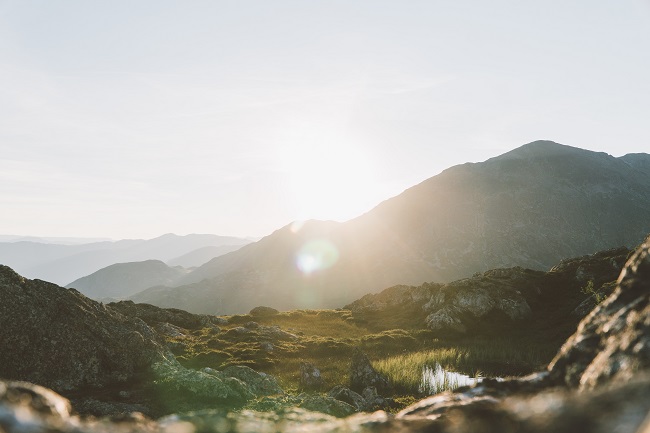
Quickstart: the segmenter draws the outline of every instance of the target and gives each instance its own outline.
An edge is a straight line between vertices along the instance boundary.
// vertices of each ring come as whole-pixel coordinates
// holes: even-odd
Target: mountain
[[[639,243],[650,229],[650,174],[647,154],[627,155],[621,158],[546,141],[536,141],[481,163],[468,163],[452,167],[382,203],[364,215],[344,223],[316,221],[289,225],[254,243],[210,261],[182,278],[178,287],[153,287],[134,296],[134,300],[166,307],[175,307],[197,312],[230,313],[244,312],[257,305],[266,305],[280,309],[339,307],[365,294],[398,284],[418,285],[425,281],[447,282],[491,269],[518,266],[545,271],[564,257],[576,257],[619,246],[631,247]]]
[[[241,243],[236,245],[206,246],[166,261],[167,264],[171,266],[180,266],[188,268],[202,265],[214,258],[223,255],[241,248]]]
[[[241,246],[251,242],[242,238],[204,234],[193,234],[182,236],[167,234],[150,240],[127,240],[94,242],[75,245],[69,245],[28,241],[0,242],[0,263],[7,265],[29,278],[46,280],[63,285],[110,265],[118,263],[141,261],[154,259],[164,261],[171,260],[207,246]],[[203,264],[199,261],[191,265],[196,266]]]
[[[92,299],[115,298],[122,298],[136,293],[154,285],[172,285],[186,272],[183,268],[171,267],[158,260],[149,260],[140,262],[119,263],[103,268],[98,271],[74,281],[65,287],[74,288]]]

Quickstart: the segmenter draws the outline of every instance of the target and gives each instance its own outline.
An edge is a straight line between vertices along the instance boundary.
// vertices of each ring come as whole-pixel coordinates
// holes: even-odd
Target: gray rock
[[[358,349],[355,349],[352,358],[350,370],[350,388],[355,391],[362,391],[369,387],[373,387],[380,392],[388,390],[389,386],[388,379],[383,376],[376,371],[365,354]]]
[[[352,405],[334,398],[328,396],[316,395],[308,395],[302,397],[302,400],[297,407],[311,411],[323,413],[339,418],[348,416],[358,411]]]
[[[228,377],[233,377],[238,379],[245,383],[252,394],[256,397],[281,394],[285,394],[275,378],[271,375],[257,371],[245,366],[229,366],[222,371],[222,374]]]
[[[269,307],[263,306],[259,306],[250,310],[249,315],[253,316],[254,317],[268,317],[277,315],[279,312],[277,309]]]
[[[7,379],[23,380],[46,386],[59,391],[66,391],[84,388],[101,388],[130,382],[145,374],[153,363],[161,363],[174,358],[156,333],[140,319],[123,315],[104,305],[89,299],[73,289],[65,289],[47,282],[25,279],[5,266],[0,266],[0,352],[0,377]]]
[[[220,325],[221,320],[217,317],[203,314],[193,314],[186,311],[174,308],[162,308],[148,304],[138,303],[131,301],[122,301],[108,304],[109,307],[121,313],[126,316],[139,318],[151,326],[154,326],[159,323],[169,323],[180,328],[193,330],[208,327],[212,325]]]
[[[252,321],[250,321],[244,324],[244,326],[245,328],[250,329],[256,329],[260,327],[259,323]]]
[[[267,341],[262,341],[264,342],[260,342],[260,349],[266,352],[273,352],[275,348],[273,344],[271,342]]]
[[[344,402],[354,407],[358,411],[364,411],[367,405],[365,399],[359,394],[353,391],[348,388],[338,385],[328,392],[328,396]]]
[[[312,364],[307,362],[301,362],[300,367],[300,388],[306,390],[320,390],[324,385],[324,380],[319,369]]]
[[[577,332],[567,340],[558,354],[549,366],[551,376],[565,385],[582,389],[593,389],[599,384],[616,380],[629,380],[638,372],[650,368],[650,238],[649,236],[627,263],[619,278],[618,285],[613,294],[590,313],[579,325]]]
[[[366,411],[386,410],[396,406],[394,399],[386,398],[379,395],[375,387],[368,387],[363,390],[362,395],[365,404],[363,410]]]

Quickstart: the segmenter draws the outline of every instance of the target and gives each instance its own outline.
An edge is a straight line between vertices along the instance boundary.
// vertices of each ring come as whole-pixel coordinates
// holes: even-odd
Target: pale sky
[[[42,236],[89,236],[117,238],[150,238],[165,233],[210,233],[240,236],[263,236],[292,221],[311,218],[345,221],[454,164],[487,159],[539,138],[619,156],[630,152],[650,152],[650,0],[544,0],[355,1],[347,0],[174,1],[0,0],[0,233]]]

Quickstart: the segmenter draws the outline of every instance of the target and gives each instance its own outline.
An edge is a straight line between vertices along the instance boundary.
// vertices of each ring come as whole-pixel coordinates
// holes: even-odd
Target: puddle
[[[420,385],[420,392],[431,395],[447,390],[470,385],[481,382],[483,378],[481,377],[473,377],[459,373],[446,371],[440,365],[436,363],[435,366],[424,366],[422,372],[422,377]]]

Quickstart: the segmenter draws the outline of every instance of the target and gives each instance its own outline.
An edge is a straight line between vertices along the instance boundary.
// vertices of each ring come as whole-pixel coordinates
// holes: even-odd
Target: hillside
[[[614,247],[636,245],[650,229],[650,174],[647,154],[627,155],[621,158],[546,141],[537,141],[481,163],[468,163],[450,168],[386,201],[362,216],[344,223],[309,221],[301,225],[291,224],[253,244],[212,260],[182,278],[175,288],[160,286],[148,289],[134,296],[134,300],[161,306],[182,308],[190,311],[221,314],[243,312],[260,303],[280,309],[339,307],[365,294],[398,284],[418,285],[425,281],[447,282],[494,268],[518,266],[540,270],[548,269],[564,257],[579,256]]]
[[[22,241],[0,242],[0,263],[9,266],[29,278],[36,278],[64,285],[112,264],[149,260],[171,260],[207,246],[231,246],[227,251],[251,242],[241,238],[203,234],[193,234],[182,236],[167,234],[156,238],[147,240],[140,239],[94,242],[82,244],[54,244],[55,239],[46,243],[30,241]],[[203,261],[193,262],[187,261],[188,266],[199,266]]]
[[[167,285],[173,284],[187,272],[183,268],[171,267],[158,260],[149,260],[140,262],[118,263],[99,270],[89,275],[76,280],[65,287],[74,288],[92,299],[121,298],[129,296],[154,284]]]

